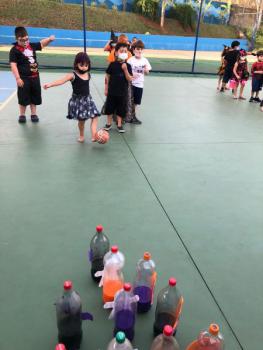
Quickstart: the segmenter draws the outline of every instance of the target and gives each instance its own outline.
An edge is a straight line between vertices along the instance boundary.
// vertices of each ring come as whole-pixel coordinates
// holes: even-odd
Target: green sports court
[[[170,276],[176,277],[185,302],[176,338],[183,349],[198,336],[199,331],[213,322],[218,323],[224,336],[227,350],[258,350],[262,349],[263,292],[262,266],[263,190],[263,114],[257,105],[242,101],[233,101],[229,93],[217,94],[215,78],[147,76],[140,117],[144,121],[141,126],[125,125],[126,133],[122,136],[113,128],[110,132],[110,142],[105,145],[91,143],[87,126],[85,144],[77,144],[77,123],[66,119],[67,103],[71,93],[70,84],[43,92],[43,103],[38,112],[41,121],[37,126],[28,121],[24,126],[17,123],[18,113],[14,82],[11,73],[2,71],[0,75],[1,86],[0,125],[0,180],[1,222],[0,255],[1,286],[0,290],[1,310],[0,314],[1,326],[0,350],[49,350],[54,349],[57,339],[56,320],[54,302],[62,293],[64,279],[71,279],[82,299],[83,309],[93,313],[94,321],[83,322],[84,339],[81,349],[104,350],[112,337],[113,321],[108,319],[109,312],[102,308],[101,289],[91,280],[87,255],[90,240],[97,224],[102,224],[112,244],[117,244],[126,257],[124,272],[125,280],[133,282],[136,263],[146,249],[150,251],[157,267],[158,278],[155,293],[155,304],[147,315],[138,315],[135,330],[134,348],[148,350],[153,339],[152,330],[157,292],[166,285]],[[93,73],[90,93],[100,109],[104,101],[103,90],[104,74]],[[62,73],[41,72],[42,85],[60,77]],[[101,127],[106,123],[103,115],[98,123]],[[246,98],[249,94],[249,84],[246,88]]]

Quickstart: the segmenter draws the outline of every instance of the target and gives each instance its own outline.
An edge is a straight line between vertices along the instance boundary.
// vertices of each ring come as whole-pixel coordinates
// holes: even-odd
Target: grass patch
[[[71,29],[82,29],[81,25],[82,21],[82,7],[79,5],[64,4],[58,1],[46,0],[9,0],[5,1],[0,1],[0,25],[20,25],[36,27]],[[161,29],[158,22],[152,21],[142,16],[137,14],[106,9],[99,7],[88,6],[86,11],[87,15],[87,29],[94,31],[110,31],[112,27],[116,32],[147,33],[186,36],[193,36],[195,32],[189,29],[185,31],[178,21],[173,19],[166,19],[164,29]],[[235,28],[230,26],[201,24],[201,36],[208,37],[227,37],[235,38],[237,34]]]

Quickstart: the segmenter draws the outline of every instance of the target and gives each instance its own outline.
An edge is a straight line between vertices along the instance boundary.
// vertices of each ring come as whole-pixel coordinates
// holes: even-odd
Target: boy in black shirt
[[[234,41],[231,43],[231,47],[225,55],[224,57],[225,65],[225,71],[224,73],[222,87],[220,91],[223,92],[225,91],[225,87],[226,85],[233,75],[233,69],[236,62],[240,54],[239,45],[240,47],[240,42],[238,41]]]
[[[36,105],[40,105],[42,103],[41,94],[41,90],[36,52],[42,50],[42,48],[46,46],[56,38],[51,36],[36,43],[30,43],[27,31],[24,27],[15,27],[15,36],[17,41],[11,49],[9,55],[9,60],[12,72],[16,80],[18,88],[17,92],[20,114],[18,121],[20,123],[26,123],[26,118],[25,114],[27,105],[30,105],[32,122],[38,122],[39,118],[36,114]]]
[[[126,61],[128,57],[128,45],[125,43],[118,43],[115,48],[115,61],[111,63],[108,67],[106,71],[105,84],[105,96],[107,96],[105,107],[105,114],[107,114],[107,123],[104,128],[107,131],[111,129],[112,125],[112,116],[116,111],[117,117],[117,128],[120,133],[124,133],[125,131],[122,126],[122,119],[125,118],[127,105],[128,81],[132,81],[132,69],[130,65]]]

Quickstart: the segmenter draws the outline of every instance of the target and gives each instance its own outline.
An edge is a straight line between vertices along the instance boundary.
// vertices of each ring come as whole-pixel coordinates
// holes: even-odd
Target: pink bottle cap
[[[125,283],[123,289],[124,287],[124,290],[128,292],[131,291],[131,284],[129,283]]]
[[[167,336],[172,336],[173,334],[173,328],[169,325],[165,325],[163,329],[163,334]]]
[[[169,280],[169,285],[172,286],[176,286],[177,282],[177,280],[173,277],[172,276]]]
[[[99,233],[101,233],[103,230],[103,226],[101,225],[97,225],[96,227],[96,231]]]
[[[68,290],[72,289],[73,284],[72,283],[70,280],[68,280],[64,282],[64,290]]]
[[[55,350],[66,350],[66,348],[64,344],[57,344]]]
[[[113,253],[117,253],[118,251],[118,246],[112,246],[111,249],[112,254]]]

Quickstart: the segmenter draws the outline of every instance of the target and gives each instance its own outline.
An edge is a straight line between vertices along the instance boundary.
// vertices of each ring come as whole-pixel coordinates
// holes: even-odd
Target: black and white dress
[[[74,77],[71,82],[73,90],[72,96],[68,104],[68,112],[67,119],[73,119],[82,121],[99,116],[101,115],[97,108],[90,94],[89,84],[90,74],[88,81],[81,78],[73,71]]]

